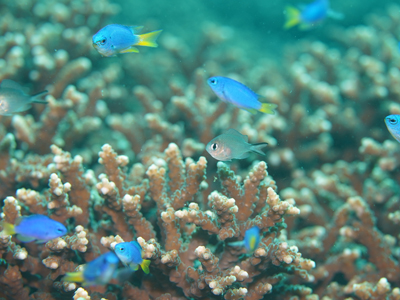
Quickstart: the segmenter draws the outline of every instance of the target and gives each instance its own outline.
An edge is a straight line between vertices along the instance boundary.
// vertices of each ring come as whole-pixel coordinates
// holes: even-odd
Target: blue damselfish
[[[302,8],[298,9],[292,6],[286,6],[286,22],[284,26],[287,29],[297,25],[301,25],[301,29],[308,29],[320,22],[324,20],[328,16],[337,19],[343,19],[343,14],[330,10],[329,0],[317,0],[313,2],[306,5]]]
[[[245,247],[246,251],[249,253],[253,253],[255,249],[257,249],[258,246],[260,241],[260,229],[256,226],[254,226],[247,230],[246,229],[244,240],[229,243],[230,246],[239,247]]]
[[[394,115],[390,115],[385,118],[385,123],[391,135],[399,142],[400,142],[400,115],[398,115],[392,114]]]
[[[129,267],[136,271],[138,269],[138,265],[140,265],[143,271],[147,274],[149,273],[149,268],[150,260],[144,260],[142,257],[142,249],[138,242],[134,241],[129,242],[125,242],[116,244],[115,248],[115,252],[124,265]]]
[[[245,232],[244,245],[247,251],[251,253],[258,247],[260,240],[260,229],[256,226],[253,227],[249,229]]]
[[[117,256],[112,252],[107,252],[86,264],[83,268],[83,271],[75,272],[70,272],[66,274],[63,278],[64,281],[73,282],[82,282],[84,286],[100,285],[104,285],[108,283],[112,278],[116,276],[116,270],[118,266],[119,260]]]
[[[9,223],[3,222],[2,225],[4,229],[3,232],[8,235],[16,234],[18,239],[23,242],[30,242],[36,240],[37,243],[44,243],[50,240],[64,235],[67,233],[67,229],[64,225],[57,221],[51,219],[45,215],[35,214],[36,215],[25,216],[18,218],[15,225]]]
[[[269,114],[275,114],[273,109],[277,107],[277,104],[263,103],[257,100],[261,97],[246,86],[239,82],[232,79],[225,77],[218,76],[209,78],[207,82],[213,91],[222,101],[231,103],[238,107],[247,111],[254,114],[258,111]]]
[[[162,30],[154,31],[149,33],[138,35],[144,26],[128,26],[116,24],[112,24],[106,26],[100,30],[93,36],[92,40],[94,48],[103,56],[107,57],[114,56],[119,53],[127,53],[134,52],[138,53],[140,51],[135,46],[157,47],[156,39],[157,39]]]

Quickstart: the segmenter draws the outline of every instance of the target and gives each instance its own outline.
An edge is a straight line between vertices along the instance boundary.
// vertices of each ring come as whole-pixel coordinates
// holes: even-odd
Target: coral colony
[[[119,14],[120,6],[104,0],[72,1],[25,0],[0,5],[0,81],[12,80],[25,89],[21,95],[35,95],[45,90],[44,104],[31,103],[11,116],[0,116],[0,299],[80,300],[155,299],[161,300],[212,299],[332,300],[337,299],[400,299],[400,249],[398,241],[400,230],[400,145],[388,132],[384,120],[387,115],[400,115],[400,56],[397,45],[400,22],[400,6],[392,5],[380,15],[371,15],[363,25],[346,28],[332,22],[330,32],[336,47],[308,37],[281,48],[285,55],[280,65],[272,57],[242,52],[239,29],[212,23],[197,24],[197,46],[187,44],[184,38],[160,24],[145,24],[146,32],[164,28],[158,40],[159,48],[141,48],[139,53],[127,53],[108,58],[101,56],[92,46],[92,36],[111,21],[111,16]],[[253,114],[218,99],[207,83],[208,77],[225,76],[252,88],[262,102],[276,106],[274,115],[259,113]],[[247,137],[249,144],[268,143],[264,155],[251,153],[231,162],[218,161],[207,153],[205,145],[230,128]],[[27,228],[28,215],[47,221]],[[134,245],[134,249],[122,256],[124,245]]]

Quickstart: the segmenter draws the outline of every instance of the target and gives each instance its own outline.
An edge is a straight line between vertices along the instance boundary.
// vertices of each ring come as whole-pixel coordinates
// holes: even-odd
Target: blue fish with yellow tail
[[[144,26],[128,26],[116,24],[112,24],[106,26],[93,35],[92,40],[94,48],[103,56],[107,57],[114,56],[119,53],[129,53],[134,52],[138,53],[140,51],[134,46],[158,47],[156,41],[162,30],[155,31],[144,34],[139,34],[143,27]]]
[[[67,232],[67,228],[61,223],[57,221],[51,219],[44,215],[36,214],[34,215],[19,217],[16,221],[15,225],[2,221],[3,233],[7,235],[12,235],[17,234],[16,238],[22,242],[30,242],[36,240],[36,243],[44,243],[55,238],[65,235]]]
[[[284,28],[287,29],[300,24],[300,29],[308,29],[317,24],[321,22],[327,17],[331,17],[335,19],[343,19],[343,14],[335,12],[330,9],[330,5],[328,0],[317,0],[313,2],[306,5],[300,9],[296,8],[292,6],[287,6],[285,11],[286,21]]]
[[[400,142],[400,115],[398,115],[392,114],[394,115],[390,115],[385,118],[385,123],[391,135],[399,142]]]
[[[124,265],[127,266],[136,271],[140,265],[143,271],[147,274],[149,273],[149,268],[150,260],[144,260],[142,257],[142,249],[138,242],[134,241],[129,242],[125,242],[116,244],[114,251]]]
[[[245,247],[246,251],[249,253],[253,253],[258,247],[260,240],[260,229],[256,226],[254,226],[247,230],[246,229],[244,240],[242,241],[238,241],[230,243],[229,244],[230,246],[239,247]]]
[[[108,252],[104,254],[89,262],[84,266],[82,271],[74,272],[70,272],[66,274],[63,278],[64,281],[72,282],[76,282],[83,283],[83,286],[103,285],[107,284],[110,280],[116,276],[116,270],[118,266],[119,260],[117,256],[112,252]]]
[[[239,82],[232,79],[226,77],[216,76],[208,79],[207,82],[213,91],[222,101],[231,103],[238,107],[247,111],[254,114],[258,111],[269,114],[275,114],[274,110],[277,106],[276,104],[262,103],[257,100],[261,97],[249,88],[243,84]]]

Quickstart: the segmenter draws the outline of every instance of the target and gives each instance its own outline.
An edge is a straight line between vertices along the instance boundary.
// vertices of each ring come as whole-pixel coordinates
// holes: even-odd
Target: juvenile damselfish
[[[30,108],[32,103],[38,103],[47,104],[47,102],[39,98],[49,91],[43,91],[31,96],[26,94],[18,83],[8,79],[4,79],[0,85],[0,115],[10,116],[16,113],[25,111]]]
[[[119,260],[117,256],[112,252],[108,252],[104,254],[89,262],[84,266],[82,271],[76,272],[70,272],[66,274],[63,278],[64,281],[73,282],[82,282],[84,286],[103,285],[107,284],[109,281],[117,275],[116,270],[118,266]]]
[[[143,271],[147,274],[149,273],[149,268],[150,260],[144,260],[142,257],[142,249],[138,242],[134,241],[129,242],[125,242],[116,244],[115,249],[116,254],[124,265],[127,266],[136,271],[140,265]]]
[[[233,159],[243,159],[248,157],[251,152],[257,153],[262,155],[266,155],[261,149],[267,145],[267,143],[251,144],[248,143],[248,137],[242,134],[234,129],[229,129],[229,130],[213,139],[207,144],[206,149],[209,154],[216,159],[222,161],[229,161]]]
[[[283,28],[287,29],[300,24],[300,29],[309,29],[313,26],[321,22],[328,16],[332,18],[338,19],[342,19],[343,15],[340,13],[332,11],[330,8],[329,0],[314,0],[316,1],[303,6],[300,10],[292,6],[286,6],[286,22]]]
[[[162,30],[155,31],[144,34],[139,34],[143,27],[144,26],[128,26],[116,24],[112,24],[106,26],[100,30],[93,36],[92,40],[94,48],[103,56],[107,57],[114,56],[119,53],[127,53],[134,52],[138,53],[140,51],[135,46],[157,47],[156,39],[157,39]]]
[[[241,83],[232,79],[225,77],[217,76],[209,78],[207,82],[213,91],[222,101],[230,103],[253,114],[254,114],[258,111],[269,114],[275,114],[274,110],[277,106],[276,104],[262,103],[257,100],[261,97],[249,88]]]
[[[398,115],[392,114],[394,115],[390,115],[385,118],[385,123],[391,135],[399,142],[400,142],[400,115]]]
[[[9,223],[3,222],[2,225],[4,229],[3,232],[4,234],[9,235],[17,234],[18,239],[23,242],[30,242],[36,240],[37,243],[44,243],[52,239],[65,235],[68,232],[65,226],[59,222],[51,219],[44,215],[34,214],[36,215],[25,216],[18,218],[15,225]]]
[[[260,229],[256,226],[254,226],[247,230],[246,229],[244,240],[242,241],[238,241],[230,243],[229,244],[230,246],[241,247],[245,247],[247,252],[249,253],[253,253],[255,249],[257,249],[258,246],[260,241]]]

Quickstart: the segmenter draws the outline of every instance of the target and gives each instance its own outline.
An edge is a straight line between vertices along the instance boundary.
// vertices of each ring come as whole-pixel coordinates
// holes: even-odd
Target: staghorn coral
[[[255,298],[274,291],[274,287],[283,288],[282,281],[290,274],[298,276],[305,282],[312,280],[307,273],[315,266],[312,261],[303,258],[295,246],[288,247],[287,243],[280,240],[279,235],[285,216],[296,215],[299,211],[291,200],[281,201],[275,190],[275,182],[267,175],[265,162],[255,165],[242,185],[237,181],[234,173],[223,162],[218,165],[220,179],[226,189],[227,197],[216,190],[204,197],[207,161],[203,156],[196,162],[189,158],[184,162],[177,144],[170,144],[163,154],[163,168],[152,164],[145,173],[149,179],[141,181],[128,173],[126,157],[117,155],[110,145],[104,145],[99,155],[105,173],[98,175],[98,183],[81,183],[85,176],[79,169],[80,160],[57,147],[52,145],[54,167],[57,171],[50,176],[48,192],[51,198],[40,198],[35,191],[17,190],[18,199],[9,196],[3,209],[2,219],[13,224],[21,211],[37,211],[37,206],[42,207],[42,213],[46,213],[46,208],[55,212],[51,216],[65,223],[82,224],[89,227],[76,226],[75,233],[50,241],[43,246],[27,244],[28,253],[41,249],[42,266],[40,273],[42,280],[29,281],[27,286],[13,286],[17,290],[4,293],[4,297],[11,297],[22,288],[27,292],[34,286],[41,286],[40,295],[51,297],[46,291],[52,286],[58,290],[59,298],[78,286],[71,284],[67,285],[56,279],[67,271],[73,271],[77,261],[90,261],[99,250],[112,249],[116,242],[137,239],[143,249],[145,258],[151,260],[151,275],[143,278],[139,288],[144,298],[156,298],[162,295],[160,287],[165,286],[172,297],[191,297],[198,298],[222,295],[227,299],[237,299],[249,293]],[[246,256],[242,250],[229,245],[225,240],[243,239],[244,231],[255,225],[259,226],[264,236],[254,254]],[[84,212],[78,207],[70,209],[68,199],[81,190],[82,184],[91,192],[85,214],[92,210],[96,217],[96,224],[78,217]],[[21,256],[17,246],[6,246],[2,247],[5,258],[12,254],[22,261],[38,259],[29,255]],[[130,291],[138,288],[127,282],[122,290],[113,293],[121,297],[129,297]],[[74,171],[76,183],[62,184],[59,178],[68,178]],[[152,202],[158,208],[154,215],[149,204],[144,202]],[[256,198],[251,205],[245,205],[251,198]],[[7,264],[14,265],[13,260],[7,258]],[[237,199],[229,198],[234,192]],[[253,215],[255,206],[259,212]],[[44,278],[55,280],[43,282]],[[18,272],[18,267],[14,266],[14,272]],[[5,280],[4,285],[13,284]],[[217,237],[209,240],[208,235]],[[104,247],[100,249],[99,241]],[[252,287],[251,282],[257,283]]]

